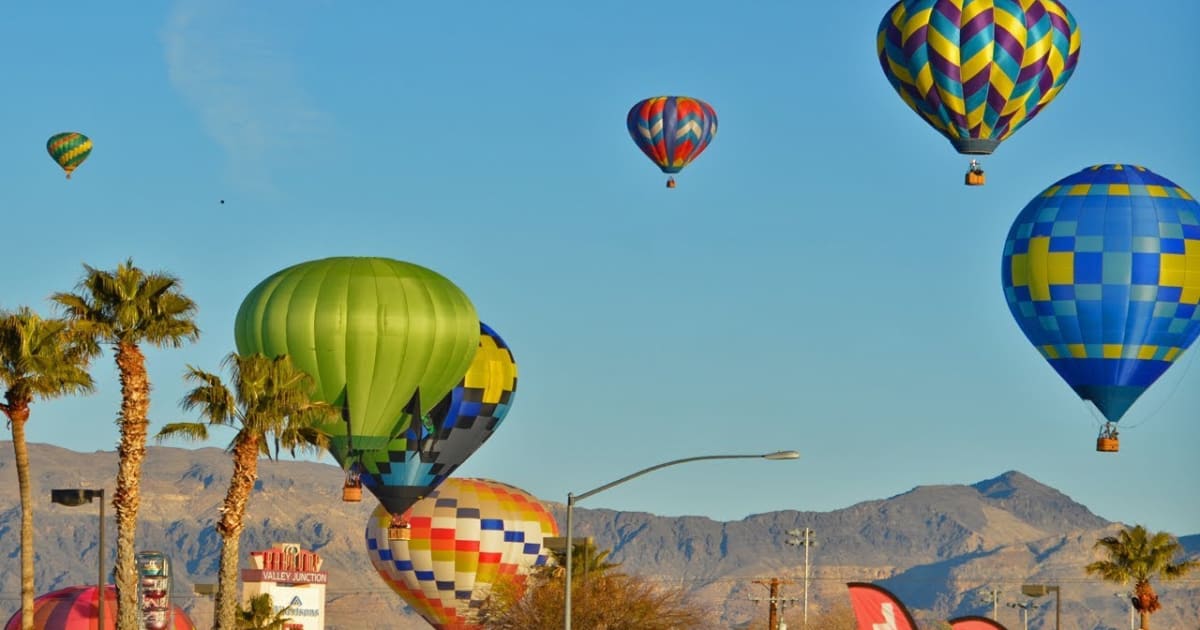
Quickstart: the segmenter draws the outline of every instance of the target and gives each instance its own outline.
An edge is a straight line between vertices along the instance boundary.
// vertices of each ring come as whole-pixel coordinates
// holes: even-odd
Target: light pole
[[[803,545],[805,550],[804,566],[803,593],[803,617],[802,628],[807,630],[808,610],[808,586],[810,574],[809,567],[809,547],[816,542],[811,537],[816,533],[810,528],[806,527],[803,530],[797,529],[790,530],[786,533],[791,537],[785,543],[794,546]]]
[[[1130,630],[1135,630],[1135,608],[1132,602],[1133,593],[1114,593],[1115,597],[1120,598],[1128,602],[1129,604],[1129,626]]]
[[[1029,610],[1038,608],[1039,606],[1030,601],[1031,602],[1019,603],[1011,602],[1007,604],[1008,607],[1019,608],[1021,611],[1024,630],[1028,630],[1028,614]]]
[[[1059,630],[1060,626],[1060,612],[1061,606],[1060,587],[1056,585],[1034,584],[1026,584],[1021,586],[1021,592],[1025,595],[1031,597],[1038,597],[1043,596],[1052,591],[1055,595],[1055,630]]]
[[[104,566],[105,540],[104,505],[104,489],[51,489],[51,503],[72,507],[90,503],[95,499],[99,499],[99,537],[98,556],[97,609],[100,623],[102,627],[104,622],[106,588]]]
[[[685,463],[704,460],[737,459],[793,460],[799,458],[798,451],[779,451],[758,455],[712,455],[684,458],[666,462],[640,470],[614,481],[580,494],[568,493],[567,499],[565,600],[564,611],[564,630],[571,630],[573,553],[573,507],[576,502],[651,472],[667,467]]]
[[[998,607],[1001,590],[997,588],[993,587],[987,592],[989,598],[981,600],[992,605],[992,620],[994,621],[998,620]]]

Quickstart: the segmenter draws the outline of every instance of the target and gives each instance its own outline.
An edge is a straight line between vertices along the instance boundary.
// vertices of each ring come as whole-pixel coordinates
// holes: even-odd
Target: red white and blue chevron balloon
[[[664,173],[673,174],[679,172],[701,154],[717,133],[717,116],[712,106],[701,100],[684,96],[658,96],[645,99],[634,105],[627,114],[627,129],[634,142]]]
[[[1058,0],[900,0],[885,14],[877,34],[877,52],[885,75],[904,102],[951,142],[958,152],[966,154],[989,154],[1002,142],[1039,113],[1060,92],[1076,68],[1082,39],[1075,19]]]

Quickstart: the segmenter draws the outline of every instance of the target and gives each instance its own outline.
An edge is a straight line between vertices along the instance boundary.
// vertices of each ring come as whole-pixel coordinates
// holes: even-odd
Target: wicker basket
[[[360,502],[362,498],[362,489],[360,485],[345,485],[343,488],[343,502]]]
[[[986,175],[982,172],[968,171],[965,176],[965,184],[969,186],[981,186],[986,184]]]
[[[1096,451],[1101,452],[1119,452],[1119,440],[1115,437],[1097,437]]]

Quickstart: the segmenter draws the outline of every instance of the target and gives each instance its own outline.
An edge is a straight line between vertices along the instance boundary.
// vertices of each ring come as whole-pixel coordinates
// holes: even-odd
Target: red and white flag
[[[949,620],[952,630],[1007,630],[1004,626],[989,618],[977,616],[967,616]]]
[[[848,583],[852,608],[857,621],[858,630],[918,630],[911,615],[903,605],[892,593],[881,587],[868,583]]]

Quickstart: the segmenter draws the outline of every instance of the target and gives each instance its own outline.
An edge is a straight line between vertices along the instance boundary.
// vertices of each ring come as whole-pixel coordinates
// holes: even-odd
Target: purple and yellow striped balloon
[[[673,174],[679,172],[699,156],[707,147],[717,132],[717,116],[714,109],[706,102],[686,96],[658,96],[645,99],[634,105],[627,114],[627,129],[634,142],[664,173]],[[673,178],[668,181],[668,187],[673,187]]]
[[[1002,142],[1039,113],[1061,91],[1077,65],[1082,37],[1074,18],[1062,3],[1055,0],[900,0],[886,13],[877,33],[877,52],[885,75],[904,102],[951,142],[957,151],[964,154],[989,154]]]

